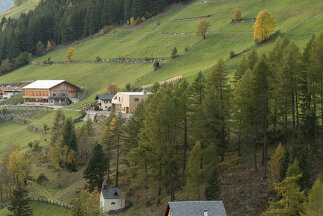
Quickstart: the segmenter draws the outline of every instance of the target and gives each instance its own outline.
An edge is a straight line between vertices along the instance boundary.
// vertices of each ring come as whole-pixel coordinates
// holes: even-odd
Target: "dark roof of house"
[[[120,199],[122,197],[122,193],[119,188],[115,187],[113,188],[108,188],[107,190],[103,190],[101,191],[104,199]]]
[[[112,100],[115,95],[109,94],[98,94],[95,99],[98,100],[98,99],[103,100]]]
[[[222,201],[186,201],[182,202],[169,202],[168,205],[167,210],[165,214],[166,216],[168,213],[170,209],[172,216],[204,216],[204,212],[207,211],[207,215],[210,216],[226,216],[226,212],[223,204]]]

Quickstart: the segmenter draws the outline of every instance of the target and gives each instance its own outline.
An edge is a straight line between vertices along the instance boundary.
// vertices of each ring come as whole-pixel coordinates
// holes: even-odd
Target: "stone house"
[[[222,201],[185,201],[181,202],[169,202],[165,213],[165,216],[227,216],[226,213],[224,206]]]
[[[115,95],[111,94],[98,94],[95,99],[96,100],[100,110],[107,111],[111,111],[112,107],[112,100]]]
[[[9,99],[20,93],[22,90],[22,88],[20,87],[0,87],[0,101],[4,101]]]
[[[38,80],[24,87],[25,93],[24,97],[24,101],[26,105],[42,105],[55,106],[68,105],[79,102],[78,95],[79,97],[79,92],[80,88],[64,80]]]
[[[134,112],[136,107],[139,103],[147,98],[150,93],[145,91],[141,92],[118,92],[114,97],[112,100],[112,109],[118,112],[127,113],[132,113]]]
[[[122,211],[125,207],[125,199],[122,194],[122,193],[119,188],[115,187],[111,188],[107,188],[107,184],[106,181],[104,181],[102,187],[102,189],[100,195],[100,204],[102,209],[104,213],[113,214],[111,213],[116,213]]]

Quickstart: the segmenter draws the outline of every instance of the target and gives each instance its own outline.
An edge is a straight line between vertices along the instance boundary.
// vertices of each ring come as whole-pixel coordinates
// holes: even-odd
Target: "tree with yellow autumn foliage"
[[[271,13],[267,10],[261,10],[257,16],[257,17],[256,21],[254,25],[254,40],[257,42],[261,42],[269,39],[274,29],[275,25],[275,20]]]
[[[68,51],[66,55],[66,59],[70,62],[72,61],[72,57],[74,56],[74,48],[71,47]]]
[[[283,146],[282,148],[282,144],[279,144],[275,151],[275,153],[273,154],[269,163],[270,169],[271,178],[271,182],[274,184],[279,182],[280,178],[280,171],[282,166],[282,162],[284,158],[284,154],[285,152]]]
[[[235,8],[233,12],[233,19],[236,20],[237,20],[241,19],[242,15],[242,12],[240,8]]]
[[[209,22],[206,20],[202,20],[197,27],[196,34],[198,36],[204,39],[206,39],[207,30],[208,30],[210,26],[210,22]]]

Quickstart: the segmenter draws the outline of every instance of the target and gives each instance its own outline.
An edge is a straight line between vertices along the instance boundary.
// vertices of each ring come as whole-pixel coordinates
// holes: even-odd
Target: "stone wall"
[[[256,18],[249,18],[245,19],[237,19],[239,20],[232,19],[231,24],[240,23],[248,22],[252,21],[256,21]]]
[[[170,60],[170,58],[166,57],[162,58],[112,58],[96,60],[77,60],[69,62],[70,61],[59,61],[48,64],[41,62],[31,62],[31,64],[35,65],[44,66],[48,66],[58,64],[71,64],[90,63],[102,63],[106,62],[125,63],[133,63],[131,64],[138,63],[152,63],[155,61],[163,61]]]
[[[202,16],[194,17],[184,18],[178,19],[174,19],[171,21],[176,22],[189,21],[201,19],[206,18],[208,18],[214,15],[212,14],[210,15]]]

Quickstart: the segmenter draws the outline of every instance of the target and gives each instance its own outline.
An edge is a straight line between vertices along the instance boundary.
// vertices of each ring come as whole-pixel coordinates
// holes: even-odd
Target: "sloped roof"
[[[0,87],[0,91],[5,92],[18,92],[22,91],[22,88],[20,87]]]
[[[169,202],[167,211],[169,210],[171,211],[172,215],[173,216],[204,216],[204,211],[206,210],[208,216],[226,216],[226,212],[222,201],[186,201],[182,202]]]
[[[103,196],[104,199],[120,199],[122,197],[122,193],[119,188],[115,187],[113,188],[109,188],[106,190],[102,190],[101,192]]]
[[[98,100],[98,99],[103,100],[112,100],[115,95],[111,94],[98,94],[95,99]]]
[[[24,89],[50,89],[66,81],[64,80],[38,80],[24,87]]]
[[[142,91],[144,92],[119,92],[119,93],[128,95],[132,96],[130,95],[134,96],[137,96],[148,95],[152,93],[148,92]]]

